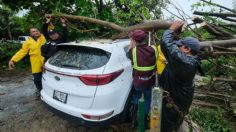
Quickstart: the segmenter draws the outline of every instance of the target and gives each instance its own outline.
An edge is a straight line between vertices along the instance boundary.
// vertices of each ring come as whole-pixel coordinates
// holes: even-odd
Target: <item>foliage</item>
[[[23,17],[23,21],[22,26],[20,31],[27,31],[24,29],[31,27],[35,27],[40,28],[44,18],[44,14],[48,13],[52,13],[56,14],[60,12],[66,14],[79,15],[93,18],[97,18],[103,20],[113,22],[124,26],[136,24],[142,22],[146,19],[155,19],[159,17],[161,13],[161,7],[165,6],[166,0],[115,0],[108,1],[98,0],[79,0],[75,1],[69,0],[66,1],[62,0],[53,0],[29,1],[17,0],[19,1],[7,0],[2,0],[2,2],[14,11],[18,11],[24,9],[29,10],[28,14]],[[70,21],[69,27],[69,40],[74,40],[79,37],[85,38],[85,37],[89,38],[94,37],[108,37],[115,32],[108,29],[94,24],[90,24],[82,22],[78,22]],[[56,23],[56,27],[60,27],[58,19],[54,19],[54,23]],[[89,32],[84,31],[94,29]]]
[[[212,58],[207,60],[203,60],[201,66],[202,67],[204,72],[208,75],[215,76],[229,76],[233,78],[235,78],[236,76],[236,63],[235,65],[236,60],[235,56],[220,56],[216,58]],[[211,69],[214,68],[216,69]]]
[[[0,67],[1,65],[0,69],[7,69],[8,65],[8,62],[15,53],[21,48],[21,44],[17,43],[0,43]],[[29,56],[26,56],[25,58],[16,64],[16,68],[22,68],[29,67],[30,63],[29,62]]]
[[[203,109],[197,108],[192,108],[190,112],[190,117],[202,127],[203,132],[231,132],[229,124],[224,120],[223,114],[222,110]]]

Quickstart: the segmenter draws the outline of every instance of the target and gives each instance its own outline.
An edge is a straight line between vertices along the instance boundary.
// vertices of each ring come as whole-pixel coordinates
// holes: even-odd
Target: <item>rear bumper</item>
[[[77,124],[86,126],[87,127],[92,127],[90,126],[95,127],[93,126],[98,127],[104,127],[109,126],[109,125],[118,121],[119,121],[120,117],[122,113],[114,116],[109,119],[102,121],[95,121],[97,122],[89,121],[85,120],[79,117],[74,116],[66,113],[54,108],[46,103],[46,102],[43,101],[43,104],[51,111],[62,118],[66,120]],[[42,100],[42,97],[41,98]]]
[[[88,109],[83,109],[71,106],[60,102],[54,99],[50,96],[43,90],[41,90],[41,98],[43,102],[44,102],[51,107],[66,114],[79,118],[83,119],[81,120],[97,123],[102,122],[107,120],[111,118],[117,114],[114,113],[108,117],[107,117],[103,119],[97,120],[87,119],[82,116],[82,114],[91,115],[103,115],[112,111],[115,111],[112,109],[102,109],[98,110]]]

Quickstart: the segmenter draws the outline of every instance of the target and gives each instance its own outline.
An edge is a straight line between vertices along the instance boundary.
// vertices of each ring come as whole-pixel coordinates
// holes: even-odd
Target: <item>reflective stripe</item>
[[[150,71],[155,69],[156,67],[156,62],[155,64],[151,66],[141,67],[137,65],[137,58],[136,47],[134,47],[132,51],[133,59],[133,67],[135,70],[142,71]],[[154,49],[155,53],[156,61],[158,56],[158,55],[157,51],[156,46],[152,45],[151,47]]]

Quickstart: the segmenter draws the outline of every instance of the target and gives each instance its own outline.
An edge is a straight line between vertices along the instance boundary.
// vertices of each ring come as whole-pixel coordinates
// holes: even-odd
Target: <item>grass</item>
[[[224,115],[223,110],[219,109],[218,110],[194,107],[194,108],[191,109],[189,114],[193,121],[194,121],[200,125],[202,129],[203,132],[231,132],[230,126],[228,122],[225,119],[223,115]]]

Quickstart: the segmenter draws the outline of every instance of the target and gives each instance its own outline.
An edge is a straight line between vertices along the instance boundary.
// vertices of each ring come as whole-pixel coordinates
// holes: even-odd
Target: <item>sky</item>
[[[191,5],[198,2],[200,0],[170,0],[171,2],[171,3],[175,4],[178,8],[182,8],[184,12],[190,16],[193,16],[191,9]],[[217,3],[218,4],[226,7],[232,9],[233,7],[233,0],[212,0],[213,3]],[[177,10],[172,7],[174,6],[168,6],[167,9],[176,14],[178,14],[178,11]],[[204,8],[199,8],[198,11],[206,11],[210,9],[211,8],[206,8],[206,7]],[[164,15],[165,17],[169,17],[171,16],[169,12],[168,14],[168,12],[164,10]]]
[[[170,0],[171,2],[171,3],[175,4],[178,8],[182,8],[184,12],[190,16],[194,16],[192,14],[193,11],[191,11],[191,5],[199,1],[200,0]],[[212,2],[216,3],[229,8],[232,9],[233,7],[232,2],[233,4],[233,0],[212,0]],[[167,9],[176,14],[178,14],[177,10],[172,7],[174,6],[168,6],[168,8]],[[169,17],[172,16],[168,12],[164,10],[164,19]],[[20,11],[17,15],[20,16],[21,16],[28,12],[25,10]],[[204,10],[205,11],[210,10],[206,8],[205,8],[203,9],[198,9],[198,11]]]

